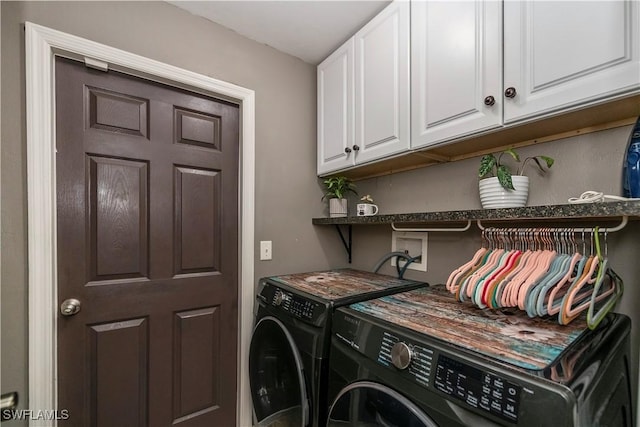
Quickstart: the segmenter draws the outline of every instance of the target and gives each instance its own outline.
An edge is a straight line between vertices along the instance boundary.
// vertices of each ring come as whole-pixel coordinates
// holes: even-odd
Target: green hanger
[[[588,327],[592,330],[596,328],[599,324],[614,307],[624,290],[624,286],[623,281],[612,269],[607,267],[608,259],[603,259],[600,247],[598,227],[596,228],[595,235],[596,251],[598,258],[602,265],[599,271],[597,277],[591,297],[586,319]],[[595,315],[593,313],[598,293],[607,274],[612,281],[614,288],[614,292],[611,296],[598,311]],[[606,241],[606,232],[605,239]]]

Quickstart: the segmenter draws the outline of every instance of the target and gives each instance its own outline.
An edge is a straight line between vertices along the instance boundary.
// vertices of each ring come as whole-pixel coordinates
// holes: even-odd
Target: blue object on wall
[[[638,119],[631,133],[626,153],[623,169],[623,197],[637,198],[640,197],[640,116]]]

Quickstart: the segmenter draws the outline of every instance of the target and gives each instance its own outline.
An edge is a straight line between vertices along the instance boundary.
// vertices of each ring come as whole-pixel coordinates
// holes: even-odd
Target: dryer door
[[[288,426],[307,426],[309,419],[309,409],[302,361],[298,350],[290,333],[282,322],[274,317],[266,316],[259,321],[254,330],[250,346],[249,363],[250,383],[255,419],[258,426],[267,426],[279,421]]]
[[[362,427],[376,426],[395,427],[438,427],[430,418],[414,404],[399,393],[381,384],[365,381],[359,381],[349,385],[340,392],[332,404],[329,415],[328,427],[344,426],[346,425]]]

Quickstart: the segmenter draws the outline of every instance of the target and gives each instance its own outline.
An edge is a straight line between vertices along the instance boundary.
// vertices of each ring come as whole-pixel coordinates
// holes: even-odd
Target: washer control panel
[[[516,385],[497,375],[486,372],[441,354],[438,358],[435,373],[434,385],[437,390],[463,401],[468,405],[515,423],[518,419],[518,409],[522,390],[520,386]]]
[[[513,383],[498,375],[475,367],[457,360],[442,353],[440,349],[429,347],[422,343],[418,343],[404,337],[400,337],[388,331],[383,331],[377,356],[377,362],[396,371],[401,376],[411,380],[424,387],[436,390],[452,397],[479,411],[485,412],[517,424],[522,387]]]
[[[298,318],[310,321],[314,321],[318,316],[317,309],[320,305],[319,303],[309,300],[276,287],[270,298],[267,298],[267,303],[274,307],[276,307]]]
[[[396,336],[388,332],[383,332],[382,340],[378,354],[378,362],[383,365],[389,367],[394,366],[398,369],[405,371],[411,378],[422,386],[429,387],[432,368],[433,354],[433,350],[425,346],[416,344],[406,340],[401,340]]]

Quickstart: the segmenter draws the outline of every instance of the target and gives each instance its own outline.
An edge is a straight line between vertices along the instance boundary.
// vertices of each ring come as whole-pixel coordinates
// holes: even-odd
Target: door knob
[[[345,153],[347,154],[351,153],[352,150],[350,149],[352,148],[346,147],[344,150]]]
[[[60,307],[61,314],[64,316],[72,316],[76,314],[80,311],[81,307],[80,301],[74,298],[70,298],[63,301]]]
[[[359,151],[360,147],[357,145],[353,145],[353,150],[355,151]]]

